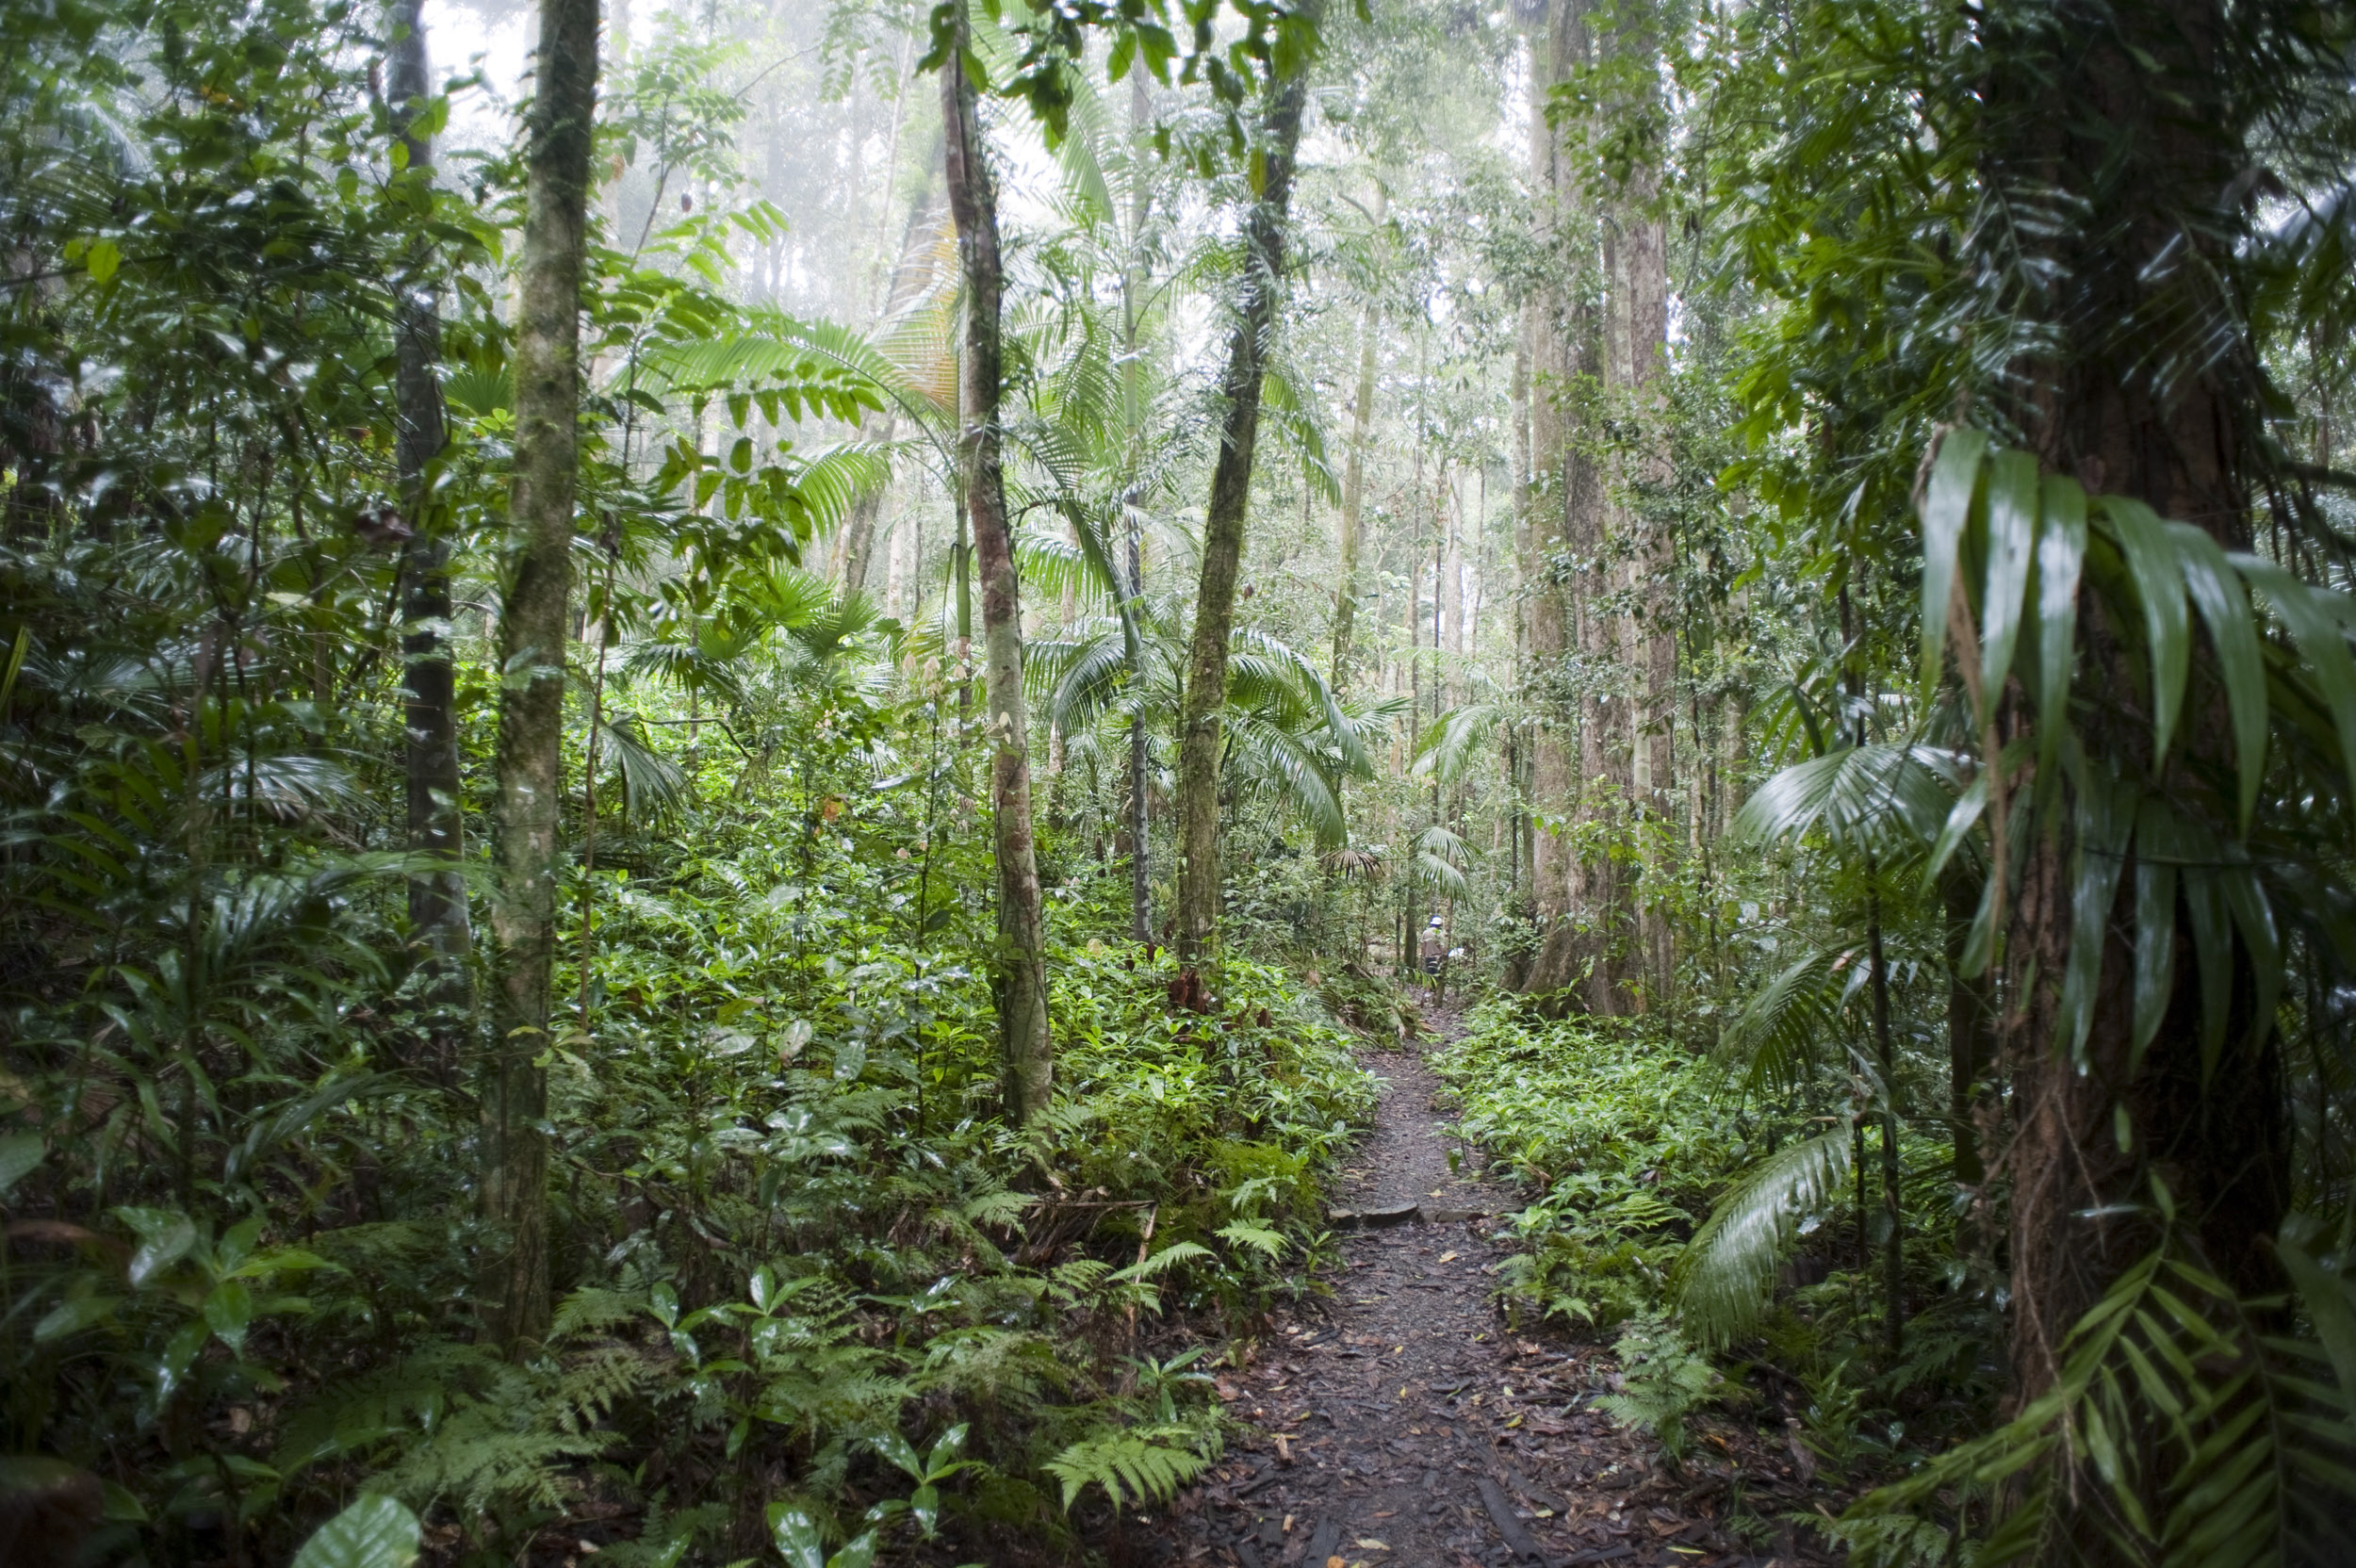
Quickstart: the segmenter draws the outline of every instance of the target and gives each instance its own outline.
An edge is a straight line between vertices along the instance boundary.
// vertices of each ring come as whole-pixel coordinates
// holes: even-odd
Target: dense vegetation
[[[605,8],[590,0],[41,0],[0,8],[0,1558],[35,1562],[380,1564],[1081,1560],[1203,1473],[1234,1431],[1208,1369],[1326,1286],[1325,1184],[1376,1102],[1353,1040],[1430,1042],[1464,1143],[1524,1185],[1498,1309],[1520,1327],[1615,1344],[1607,1410],[1685,1466],[1704,1407],[1786,1438],[1821,1494],[1801,1518],[1859,1563],[2321,1564],[2356,1552],[2356,1167],[2351,1167],[2356,622],[2347,465],[2356,15],[2332,3],[1547,0],[1493,13],[1408,1]]]

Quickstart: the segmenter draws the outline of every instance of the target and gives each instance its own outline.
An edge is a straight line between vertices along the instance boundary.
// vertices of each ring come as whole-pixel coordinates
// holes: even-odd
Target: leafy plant
[[[1614,1353],[1620,1364],[1616,1392],[1596,1396],[1594,1403],[1625,1426],[1643,1430],[1660,1440],[1663,1455],[1673,1465],[1682,1460],[1691,1440],[1687,1418],[1717,1394],[1722,1380],[1706,1356],[1693,1350],[1667,1320],[1652,1314],[1631,1319],[1615,1341]]]

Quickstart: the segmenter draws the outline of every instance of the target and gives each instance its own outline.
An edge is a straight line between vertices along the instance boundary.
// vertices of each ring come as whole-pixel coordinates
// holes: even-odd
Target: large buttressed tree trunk
[[[1530,666],[1542,687],[1559,691],[1572,654],[1582,676],[1612,666],[1618,657],[1616,620],[1601,607],[1615,596],[1603,579],[1605,491],[1587,426],[1601,358],[1594,312],[1581,297],[1579,273],[1591,265],[1581,208],[1588,199],[1571,150],[1546,116],[1546,90],[1570,79],[1589,56],[1585,0],[1554,0],[1534,81],[1530,157],[1558,234],[1558,270],[1574,286],[1541,293],[1530,327],[1532,521],[1528,547]],[[1571,847],[1611,805],[1610,787],[1628,772],[1624,729],[1613,730],[1619,708],[1589,679],[1581,680],[1568,701],[1551,701],[1558,719],[1539,727],[1532,743],[1532,799],[1539,810],[1572,824],[1571,834],[1536,828],[1532,848],[1532,887],[1542,945],[1529,971],[1526,990],[1559,994],[1564,1004],[1604,1014],[1628,1011],[1618,972],[1627,890],[1620,865],[1609,855],[1579,855]],[[1558,554],[1571,569],[1566,585],[1554,564]]]
[[[1629,613],[1624,620],[1622,655],[1630,696],[1618,719],[1627,727],[1626,800],[1632,818],[1644,826],[1639,860],[1646,886],[1634,889],[1633,949],[1623,967],[1620,992],[1632,1004],[1665,1000],[1674,978],[1673,922],[1663,901],[1665,819],[1672,810],[1676,650],[1673,626],[1675,550],[1666,521],[1647,514],[1639,503],[1644,492],[1661,490],[1669,476],[1663,403],[1668,311],[1666,225],[1661,212],[1661,170],[1639,157],[1609,196],[1605,233],[1608,317],[1604,388],[1636,444],[1618,452],[1607,531],[1628,561]],[[1621,0],[1603,47],[1628,69],[1620,78],[1632,85],[1613,106],[1624,125],[1643,125],[1660,119],[1660,38],[1645,0]]]
[[[1269,81],[1263,124],[1264,179],[1246,221],[1242,293],[1222,382],[1221,441],[1205,517],[1203,560],[1182,704],[1178,803],[1180,840],[1177,931],[1180,964],[1190,969],[1208,958],[1216,939],[1221,891],[1218,852],[1219,769],[1228,656],[1268,351],[1285,261],[1285,235],[1297,148],[1308,98],[1305,68]],[[1313,25],[1318,8],[1313,3],[1302,9]]]
[[[554,958],[564,664],[578,467],[580,315],[598,52],[597,0],[543,0],[527,149],[528,199],[515,344],[515,433],[508,559],[500,627],[502,686],[498,742],[497,886],[491,912],[497,968],[493,1040],[482,1093],[484,1215],[498,1234],[482,1279],[483,1307],[495,1336],[521,1349],[544,1336],[549,1318],[545,1068]]]
[[[429,494],[429,468],[447,445],[446,413],[437,374],[440,347],[439,318],[431,283],[432,254],[421,245],[399,283],[395,309],[398,474],[410,533],[402,558],[403,684],[408,845],[437,863],[408,879],[408,910],[413,936],[429,976],[422,997],[431,1012],[429,1070],[446,1081],[457,1068],[472,997],[468,967],[472,938],[462,858],[461,775],[454,715],[454,675],[449,642],[452,608],[447,511]],[[409,179],[431,188],[432,140],[416,123],[432,93],[421,0],[394,0],[389,18],[393,33],[387,91],[408,152]]]
[[[1043,953],[1042,897],[1037,864],[1025,706],[1019,589],[1006,504],[1000,424],[1003,275],[993,183],[983,143],[975,88],[963,69],[961,46],[941,67],[948,193],[957,228],[966,295],[962,400],[966,421],[959,442],[968,518],[982,593],[986,710],[990,747],[994,844],[998,879],[998,943],[993,964],[1008,1116],[1027,1124],[1050,1106],[1053,1072]]]
[[[1567,649],[1565,606],[1552,565],[1563,542],[1565,477],[1562,402],[1568,393],[1569,358],[1563,333],[1563,301],[1554,287],[1541,287],[1523,311],[1521,356],[1526,362],[1528,412],[1527,518],[1520,531],[1525,678],[1539,694],[1540,714],[1531,741],[1531,802],[1540,817],[1560,821],[1571,808],[1575,740],[1563,705],[1553,697]],[[1565,923],[1570,888],[1565,841],[1542,825],[1534,830],[1531,853],[1532,914],[1543,945],[1525,974],[1528,989],[1553,992],[1573,979],[1575,937]],[[1529,146],[1532,188],[1546,223],[1560,223],[1560,141],[1546,117],[1547,94],[1561,74],[1567,37],[1569,0],[1555,0],[1548,10],[1546,34],[1531,39],[1531,98]]]
[[[2166,0],[2119,8],[2068,0],[2061,5],[1998,8],[1989,18],[1985,176],[1999,188],[2060,192],[2055,209],[2073,214],[2045,244],[2051,286],[2037,302],[2055,351],[2017,363],[2012,414],[2043,465],[2098,491],[2135,497],[2234,547],[2248,547],[2252,423],[2266,408],[2254,355],[2210,264],[2245,222],[2233,210],[2250,127],[2236,122],[2236,83],[2222,57],[2231,19],[2218,0]],[[2009,1183],[2016,1401],[2050,1387],[2068,1330],[2157,1237],[2149,1208],[2157,1176],[2218,1276],[2247,1293],[2276,1286],[2268,1243],[2287,1206],[2287,1140],[2279,1068],[2271,1048],[2250,1054],[2252,987],[2247,950],[2236,950],[2228,1050],[2245,1053],[2203,1078],[2199,983],[2185,908],[2178,906],[2174,987],[2156,1037],[2139,1057],[2133,1048],[2134,865],[2126,867],[2106,935],[2084,1070],[2067,1059],[2055,993],[2070,944],[2073,845],[2054,837],[2033,844],[2009,927],[2005,1038],[2015,1134],[1997,1172]],[[2126,777],[2150,775],[2149,697],[2099,612],[2081,599],[2080,689],[2107,694],[2081,711],[2078,729],[2089,757],[2113,759]],[[2231,834],[2233,812],[2216,781],[2233,776],[2228,724],[2193,707],[2160,789],[2204,809]]]

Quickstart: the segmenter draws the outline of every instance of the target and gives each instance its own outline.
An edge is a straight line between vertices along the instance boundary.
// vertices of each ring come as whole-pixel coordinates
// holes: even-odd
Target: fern
[[[1279,1232],[1241,1222],[1234,1222],[1220,1228],[1216,1233],[1232,1244],[1255,1250],[1272,1261],[1281,1259],[1285,1240]]]
[[[1666,1321],[1647,1315],[1633,1320],[1614,1346],[1622,1365],[1622,1390],[1597,1398],[1595,1403],[1620,1423],[1654,1434],[1672,1462],[1682,1457],[1688,1439],[1686,1417],[1712,1397],[1721,1380],[1707,1359],[1694,1353]]]
[[[1965,1554],[1975,1568],[2098,1550],[2120,1559],[2180,1568],[2282,1568],[2348,1560],[2356,1545],[2348,1522],[2356,1515],[2356,1282],[2318,1263],[2299,1246],[2294,1222],[2279,1250],[2316,1333],[2311,1341],[2262,1335],[2249,1309],[2172,1234],[2120,1279],[2072,1330],[2056,1383],[1998,1429],[1947,1451],[1903,1479],[1865,1495],[1828,1527],[1861,1568],[1944,1563]],[[2007,1492],[2019,1498],[1986,1537],[1967,1547],[1956,1503],[1991,1502]]]
[[[1200,1435],[1185,1426],[1163,1426],[1112,1433],[1073,1442],[1043,1466],[1062,1484],[1062,1505],[1068,1510],[1090,1485],[1103,1489],[1116,1511],[1130,1503],[1165,1501],[1201,1474],[1212,1461],[1199,1448]]]

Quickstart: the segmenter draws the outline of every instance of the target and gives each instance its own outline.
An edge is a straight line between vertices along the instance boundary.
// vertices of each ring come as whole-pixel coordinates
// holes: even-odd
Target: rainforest
[[[2337,0],[15,0],[0,8],[0,1562],[14,1568],[2315,1568],[2356,1561],[2356,8]]]

